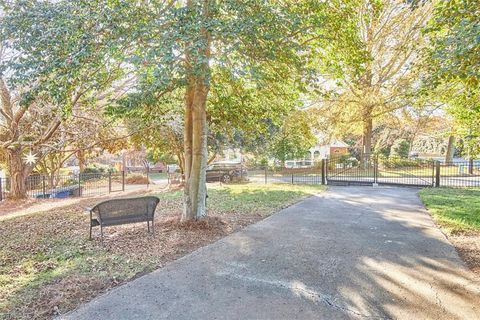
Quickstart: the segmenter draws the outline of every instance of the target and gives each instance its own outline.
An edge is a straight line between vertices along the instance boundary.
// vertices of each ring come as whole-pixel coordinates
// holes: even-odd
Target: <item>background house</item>
[[[340,156],[348,153],[348,146],[343,140],[333,139],[326,143],[324,139],[319,140],[319,142],[313,147],[309,149],[310,156],[310,160],[315,161],[336,156]]]
[[[348,153],[349,145],[343,141],[338,139],[326,139],[322,134],[317,134],[317,144],[309,149],[304,159],[287,160],[284,167],[291,168],[310,167],[314,165],[318,161],[329,158],[343,155]]]

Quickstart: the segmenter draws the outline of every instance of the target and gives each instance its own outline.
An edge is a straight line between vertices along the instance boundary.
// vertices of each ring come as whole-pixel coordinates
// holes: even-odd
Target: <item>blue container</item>
[[[69,189],[65,190],[61,190],[54,193],[52,195],[53,198],[68,198],[71,192],[71,190],[67,190]]]

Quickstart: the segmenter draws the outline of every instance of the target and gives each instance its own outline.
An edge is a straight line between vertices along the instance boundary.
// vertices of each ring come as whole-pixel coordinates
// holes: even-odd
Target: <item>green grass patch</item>
[[[274,211],[293,203],[304,197],[315,194],[325,189],[323,186],[313,185],[270,184],[233,184],[216,187],[210,187],[208,191],[209,197],[207,201],[207,207],[222,212],[250,212],[254,211],[260,214],[270,213],[273,210]]]
[[[150,180],[166,179],[168,178],[168,174],[165,172],[160,172],[162,173],[156,172],[150,172],[149,175]]]
[[[480,231],[480,188],[463,189],[445,188],[426,188],[420,191],[420,197],[436,221],[450,232]]]

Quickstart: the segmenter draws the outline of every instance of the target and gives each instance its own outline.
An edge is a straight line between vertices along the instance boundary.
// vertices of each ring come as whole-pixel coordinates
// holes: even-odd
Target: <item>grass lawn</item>
[[[70,310],[112,287],[151,271],[200,247],[216,240],[242,227],[257,221],[303,198],[324,190],[320,186],[243,184],[222,185],[224,186],[209,185],[208,202],[209,218],[199,223],[179,223],[178,217],[182,209],[182,191],[155,193],[161,200],[156,213],[155,236],[148,235],[145,224],[120,226],[105,229],[104,245],[97,236],[94,241],[88,241],[88,216],[81,207],[90,206],[99,200],[86,199],[77,204],[0,221],[0,319],[46,319]],[[98,230],[94,230],[94,236],[98,235]]]
[[[160,173],[156,172],[150,172],[149,175],[150,180],[151,180],[167,179],[168,178],[168,174],[165,172]]]
[[[420,191],[420,197],[437,222],[448,231],[453,233],[457,232],[480,231],[480,188],[470,189],[438,188],[426,188]]]

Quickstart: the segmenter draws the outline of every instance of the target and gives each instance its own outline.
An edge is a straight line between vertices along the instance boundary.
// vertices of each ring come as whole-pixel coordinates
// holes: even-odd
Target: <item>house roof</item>
[[[315,135],[317,139],[317,147],[320,146],[324,146],[342,148],[346,148],[350,146],[340,139],[332,138],[328,136],[322,132],[316,132]]]
[[[343,148],[347,148],[348,146],[349,145],[344,142],[345,141],[334,139],[336,140],[332,140],[330,144],[330,147]]]

